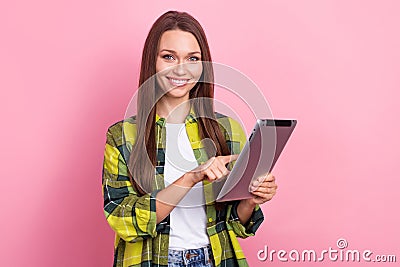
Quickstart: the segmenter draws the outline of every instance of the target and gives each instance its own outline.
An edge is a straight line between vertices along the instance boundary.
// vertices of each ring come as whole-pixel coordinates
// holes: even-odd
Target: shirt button
[[[207,220],[210,222],[212,222],[213,219],[211,217]]]

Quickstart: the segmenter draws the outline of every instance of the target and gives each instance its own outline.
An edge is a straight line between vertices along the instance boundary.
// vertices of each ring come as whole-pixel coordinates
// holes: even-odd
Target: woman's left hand
[[[278,185],[275,182],[275,176],[271,173],[266,173],[268,174],[258,177],[258,179],[254,180],[250,188],[251,192],[254,196],[253,198],[247,199],[249,205],[250,204],[262,204],[272,199],[276,193]]]
[[[237,211],[240,221],[243,225],[248,221],[256,205],[262,204],[272,199],[275,194],[276,194],[277,186],[275,182],[275,177],[270,173],[265,174],[267,175],[262,175],[252,182],[250,189],[253,196],[252,198],[246,199],[241,200],[238,206]]]

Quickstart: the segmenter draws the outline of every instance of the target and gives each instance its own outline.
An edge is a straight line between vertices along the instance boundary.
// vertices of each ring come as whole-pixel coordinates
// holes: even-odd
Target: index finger
[[[238,158],[239,154],[231,154],[233,155],[220,156],[222,160],[224,163],[225,164],[235,160]]]
[[[264,181],[270,182],[275,180],[275,176],[271,173],[267,173],[264,177],[264,178],[263,182]]]
[[[267,173],[263,175],[261,175],[255,180],[259,183],[267,182],[271,182],[275,180],[275,178],[272,173]]]

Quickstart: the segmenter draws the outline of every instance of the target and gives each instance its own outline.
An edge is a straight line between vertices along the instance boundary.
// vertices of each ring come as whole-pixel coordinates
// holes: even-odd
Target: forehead
[[[200,47],[195,37],[192,33],[180,30],[169,30],[164,32],[161,36],[159,46],[159,50],[165,49],[177,51],[175,52],[187,52],[187,53],[196,51],[200,51]]]

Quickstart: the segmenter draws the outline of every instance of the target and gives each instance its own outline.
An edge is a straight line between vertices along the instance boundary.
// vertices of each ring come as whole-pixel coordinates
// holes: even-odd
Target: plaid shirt
[[[108,128],[105,149],[102,177],[102,187],[104,199],[104,210],[107,221],[116,234],[114,246],[114,266],[167,266],[168,260],[169,234],[169,215],[157,225],[156,220],[156,193],[164,187],[163,175],[165,155],[165,119],[156,115],[157,164],[155,178],[159,187],[154,192],[139,196],[132,186],[128,176],[128,169],[127,164],[132,146],[135,142],[136,128],[135,116],[119,121]],[[212,184],[204,180],[203,185],[206,203],[207,227],[207,233],[209,237],[216,266],[248,266],[247,262],[236,237],[244,238],[254,235],[264,218],[261,210],[257,204],[248,223],[244,225],[240,223],[237,213],[238,200],[230,202],[221,210],[216,210],[215,205]],[[239,154],[246,141],[246,136],[239,123],[231,118],[215,112],[219,124],[231,154]],[[185,127],[194,153],[199,165],[207,161],[207,155],[202,144],[195,115],[192,110],[185,120]]]

